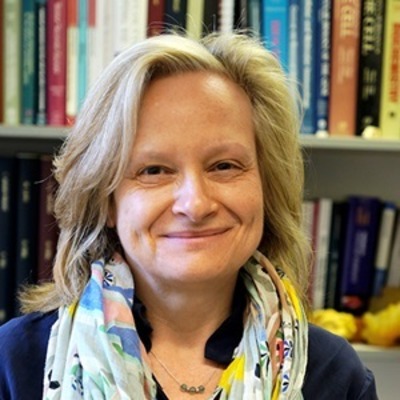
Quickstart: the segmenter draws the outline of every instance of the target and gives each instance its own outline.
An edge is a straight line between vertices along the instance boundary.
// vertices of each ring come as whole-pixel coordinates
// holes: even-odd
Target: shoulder
[[[377,398],[374,376],[362,363],[353,347],[344,339],[316,326],[310,325],[309,330],[309,342],[307,370],[303,390],[304,398],[309,399],[318,398],[327,400],[330,399],[336,399],[373,400]]]
[[[34,313],[13,319],[0,327],[0,399],[10,399],[14,398],[23,399],[40,399],[42,387],[44,366],[48,340],[51,328],[57,317],[57,311],[45,314],[39,313]]]

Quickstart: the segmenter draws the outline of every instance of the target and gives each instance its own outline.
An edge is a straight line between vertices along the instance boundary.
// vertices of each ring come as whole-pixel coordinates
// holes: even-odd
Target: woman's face
[[[116,227],[126,258],[134,273],[136,279],[143,280],[150,284],[163,282],[169,284],[209,282],[215,279],[236,275],[239,269],[258,246],[263,232],[263,191],[257,161],[251,104],[245,92],[237,85],[224,77],[208,72],[189,72],[174,76],[159,78],[152,82],[145,93],[139,115],[138,131],[132,151],[130,164],[121,183],[114,193],[113,206],[109,216],[109,225]]]

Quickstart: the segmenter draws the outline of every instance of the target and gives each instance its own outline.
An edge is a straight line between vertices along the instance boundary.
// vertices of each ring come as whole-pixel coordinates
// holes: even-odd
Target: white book
[[[219,31],[223,33],[229,33],[233,31],[234,21],[234,0],[221,0],[219,4],[219,16],[220,14],[219,22],[220,26],[219,27]]]
[[[320,198],[317,205],[318,209],[317,214],[318,214],[315,235],[315,260],[312,273],[313,276],[312,281],[312,305],[313,309],[320,309],[324,308],[325,302],[326,284],[327,278],[328,258],[330,234],[331,229],[332,209],[333,201],[329,198]]]

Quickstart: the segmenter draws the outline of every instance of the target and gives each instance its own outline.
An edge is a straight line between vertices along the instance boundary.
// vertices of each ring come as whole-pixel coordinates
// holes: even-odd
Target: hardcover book
[[[0,156],[0,251],[0,325],[12,317],[14,303],[13,299],[15,263],[15,222],[16,212],[15,208],[16,178],[16,162],[14,157],[6,157]]]
[[[361,0],[337,0],[333,2],[332,15],[333,15],[332,24],[331,71],[330,89],[329,112],[329,121],[328,123],[330,135],[337,135],[354,136],[356,131],[357,90],[359,58],[360,24]]]
[[[343,267],[340,288],[340,309],[356,314],[360,314],[367,309],[370,297],[372,293],[372,286],[374,270],[374,256],[376,248],[377,233],[380,215],[380,208],[381,204],[378,198],[355,196],[348,199],[348,210],[345,235],[345,243],[343,252]]]
[[[148,9],[147,37],[149,37],[158,35],[162,33],[164,29],[165,0],[149,0]],[[203,0],[196,1],[188,0],[188,29],[190,24],[195,23],[190,19],[194,18],[193,13],[191,10],[192,7],[195,7],[203,2]],[[201,6],[201,14],[203,10]]]
[[[400,31],[400,0],[388,0],[386,4],[384,37],[383,62],[382,83],[380,113],[380,120],[379,124],[381,131],[381,135],[386,138],[395,139],[400,139],[400,71],[399,62],[400,43],[399,39]]]
[[[47,124],[47,106],[46,85],[47,81],[46,58],[46,49],[47,45],[46,41],[47,21],[47,0],[37,0],[37,72],[37,96],[36,123],[39,125],[43,125]]]
[[[47,117],[49,125],[62,126],[66,124],[66,61],[67,9],[67,0],[48,0],[47,11],[47,36],[46,40],[47,44],[46,54],[47,66],[46,86],[47,100]]]
[[[384,0],[363,0],[361,12],[359,61],[358,84],[356,134],[361,135],[366,128],[371,126],[377,128],[379,127],[379,120],[382,67],[383,50],[384,36],[384,12],[385,4]]]
[[[165,8],[165,17],[166,29],[174,31],[178,31],[184,32],[186,28],[187,23],[186,19],[187,7],[187,0],[165,0],[166,3]]]

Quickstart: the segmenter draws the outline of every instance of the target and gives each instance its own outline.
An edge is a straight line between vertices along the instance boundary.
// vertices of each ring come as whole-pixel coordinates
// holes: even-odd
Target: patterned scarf
[[[43,399],[118,399],[155,400],[157,388],[150,369],[146,351],[138,336],[132,312],[134,296],[134,281],[129,267],[119,255],[115,255],[107,264],[103,260],[93,261],[91,277],[78,303],[59,309],[59,316],[51,331],[46,358]],[[307,323],[305,314],[292,286],[284,274],[276,270],[261,253],[256,252],[240,272],[250,299],[242,339],[234,353],[233,360],[223,373],[219,383],[210,399],[250,399],[254,400],[279,399],[302,399],[301,393],[307,362]]]

